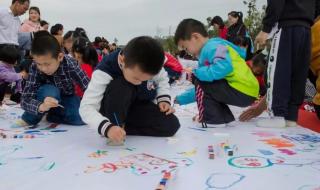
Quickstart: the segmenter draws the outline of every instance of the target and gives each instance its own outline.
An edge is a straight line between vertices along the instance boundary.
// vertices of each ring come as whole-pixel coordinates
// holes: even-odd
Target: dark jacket
[[[298,26],[311,27],[313,23],[315,17],[316,1],[320,0],[268,0],[268,5],[266,11],[266,15],[263,20],[263,31],[269,34],[277,22],[279,23],[279,27]]]

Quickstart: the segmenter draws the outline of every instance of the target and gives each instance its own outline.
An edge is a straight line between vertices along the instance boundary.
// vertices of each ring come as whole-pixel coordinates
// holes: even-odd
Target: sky
[[[173,34],[176,27],[183,18],[193,18],[206,23],[206,17],[220,15],[223,19],[227,19],[228,12],[233,11],[241,11],[246,15],[246,7],[241,0],[120,0],[117,1],[113,0],[31,0],[31,6],[38,6],[41,11],[41,19],[48,21],[52,25],[59,23],[63,24],[66,32],[69,30],[73,30],[77,27],[83,27],[87,31],[89,38],[93,40],[95,36],[103,36],[111,43],[116,37],[121,45],[125,44],[131,39],[137,36],[145,35],[152,36],[158,35],[165,36],[169,34]],[[9,7],[12,0],[0,0],[0,7]],[[258,8],[261,8],[263,4],[266,4],[267,0],[257,0]],[[22,21],[29,17],[27,13],[20,17]]]

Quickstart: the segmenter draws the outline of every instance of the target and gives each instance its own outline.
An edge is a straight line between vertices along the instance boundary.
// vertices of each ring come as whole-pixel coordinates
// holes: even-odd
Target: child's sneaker
[[[297,122],[293,121],[286,120],[286,127],[297,127]]]
[[[23,120],[21,119],[16,121],[15,122],[15,123],[11,125],[11,128],[24,128],[30,125]]]
[[[272,118],[267,118],[261,119],[257,121],[257,125],[258,127],[267,128],[285,128],[286,126],[286,122],[284,118],[282,117],[270,117]]]
[[[228,126],[225,124],[213,124],[201,123],[202,128],[224,128]]]

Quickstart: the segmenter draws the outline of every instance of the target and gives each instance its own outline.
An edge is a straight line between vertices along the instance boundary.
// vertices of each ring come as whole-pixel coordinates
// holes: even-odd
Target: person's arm
[[[194,70],[193,72],[197,78],[201,81],[211,82],[213,81],[222,79],[233,71],[233,67],[231,62],[231,58],[228,52],[228,48],[222,45],[219,45],[216,50],[216,52],[213,58],[213,62],[214,63],[209,66],[204,66]]]
[[[286,0],[268,0],[268,4],[266,10],[266,14],[262,22],[263,24],[263,26],[262,31],[266,33],[270,33],[272,29],[278,21],[280,19],[283,9],[285,6],[285,4]]]
[[[165,68],[162,68],[159,74],[154,77],[154,79],[158,86],[157,89],[157,98],[156,96],[157,104],[158,104],[162,102],[166,102],[171,105],[171,98],[169,88],[170,90],[169,79],[167,73],[164,69]]]
[[[37,76],[38,72],[37,73],[36,65],[33,64],[30,68],[29,75],[28,79],[27,79],[25,87],[23,91],[22,96],[21,107],[27,112],[31,113],[35,115],[37,115],[41,112],[39,112],[39,108],[42,103],[36,99],[36,95],[37,91],[40,86],[40,84],[37,80]]]
[[[3,81],[10,83],[15,82],[21,80],[22,80],[22,74],[14,72],[4,72],[6,73],[2,73],[0,76],[1,80],[5,80]]]
[[[105,117],[99,112],[104,94],[108,84],[111,82],[112,78],[111,76],[104,72],[100,70],[97,70],[93,73],[91,81],[88,86],[88,87],[83,96],[80,106],[79,112],[81,117],[83,121],[89,125],[89,127],[90,127],[98,131],[99,134],[107,137],[107,130],[112,124],[109,119]]]
[[[263,113],[267,108],[266,96],[264,96],[257,104],[252,106],[241,114],[239,117],[239,120],[243,122],[248,121],[252,119],[257,117]]]

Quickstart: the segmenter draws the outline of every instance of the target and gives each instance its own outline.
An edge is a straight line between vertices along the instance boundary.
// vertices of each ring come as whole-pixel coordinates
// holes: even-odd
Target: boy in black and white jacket
[[[88,88],[83,97],[80,108],[80,114],[83,120],[91,127],[97,129],[99,134],[108,138],[115,142],[120,142],[124,139],[126,134],[130,135],[157,136],[163,137],[172,136],[176,133],[180,126],[178,119],[174,114],[174,110],[171,106],[171,99],[169,93],[169,87],[167,74],[162,67],[165,59],[163,49],[157,41],[149,37],[143,36],[132,39],[122,51],[116,51],[105,57],[94,72]]]

